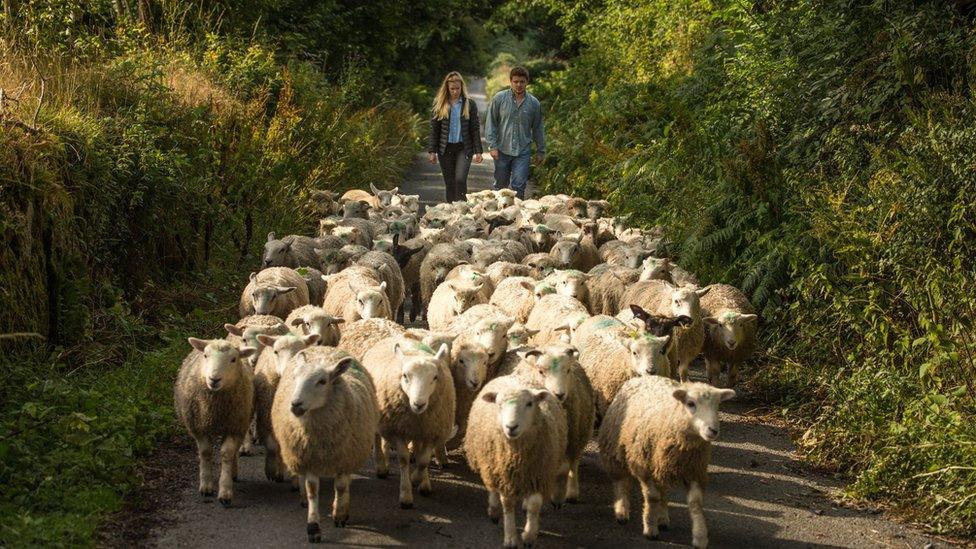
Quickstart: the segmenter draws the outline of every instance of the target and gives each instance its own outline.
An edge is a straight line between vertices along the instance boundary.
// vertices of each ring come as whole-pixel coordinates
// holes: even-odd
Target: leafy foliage
[[[569,68],[534,86],[547,102],[550,157],[543,181],[547,190],[608,197],[618,210],[632,212],[638,221],[671,227],[680,261],[707,282],[724,281],[742,286],[762,312],[764,348],[753,383],[772,399],[781,400],[806,434],[798,441],[811,460],[852,473],[851,496],[878,500],[928,523],[934,531],[976,536],[976,427],[976,366],[972,334],[976,174],[970,155],[976,133],[971,58],[975,43],[972,20],[945,2],[762,2],[537,0],[560,24],[568,42],[582,44]]]

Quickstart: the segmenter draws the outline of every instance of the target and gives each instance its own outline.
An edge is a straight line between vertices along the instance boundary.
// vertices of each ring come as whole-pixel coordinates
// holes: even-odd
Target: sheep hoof
[[[560,502],[552,501],[551,503],[554,509],[558,510],[561,509],[563,504]]]
[[[400,502],[400,505],[401,509],[412,509],[413,507],[413,502]]]
[[[334,519],[334,523],[335,527],[341,528],[346,526],[348,518],[349,517],[344,517],[346,518],[338,519]]]
[[[231,504],[231,499],[229,498],[219,498],[218,500],[221,505],[225,508],[230,508]]]
[[[422,487],[418,488],[418,493],[423,496],[429,496],[433,493],[431,488],[420,486]]]
[[[627,524],[629,522],[629,518],[623,517],[616,517],[616,522],[621,525]]]
[[[377,471],[375,476],[379,479],[386,479],[390,476],[388,472],[383,472]]]
[[[209,497],[213,497],[216,495],[214,490],[212,489],[200,489],[200,495],[205,498]]]
[[[660,537],[659,536],[658,532],[647,532],[643,533],[644,537],[650,540],[656,540]]]
[[[320,527],[318,523],[307,523],[307,537],[309,543],[319,543],[321,540],[321,532]]]

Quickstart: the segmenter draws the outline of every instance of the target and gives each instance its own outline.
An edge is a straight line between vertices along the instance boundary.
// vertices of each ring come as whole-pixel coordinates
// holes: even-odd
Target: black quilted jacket
[[[461,136],[466,156],[483,153],[480,132],[480,123],[477,106],[475,102],[465,98],[469,105],[469,118],[461,117]],[[428,142],[427,151],[444,155],[449,137],[449,119],[442,120],[432,117],[430,121],[430,131]]]

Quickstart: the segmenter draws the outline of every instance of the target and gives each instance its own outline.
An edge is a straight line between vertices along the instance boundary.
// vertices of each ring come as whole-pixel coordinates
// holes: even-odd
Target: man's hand
[[[545,158],[545,154],[543,153],[536,153],[535,156],[535,165],[539,165],[542,164]]]
[[[483,156],[480,152],[479,154],[474,155],[474,162],[478,164],[481,164],[483,161]]]
[[[489,153],[493,160],[497,161],[499,157],[499,151],[496,149],[492,149]]]
[[[428,153],[428,161],[432,164],[436,164],[437,162],[437,155],[434,153]]]

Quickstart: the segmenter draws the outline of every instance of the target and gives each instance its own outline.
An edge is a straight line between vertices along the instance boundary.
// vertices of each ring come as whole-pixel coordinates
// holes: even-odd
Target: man
[[[494,177],[494,189],[510,188],[516,191],[518,197],[524,199],[532,158],[532,141],[536,146],[535,164],[541,163],[545,154],[545,141],[541,105],[537,98],[525,90],[529,80],[529,73],[525,68],[518,66],[510,71],[511,89],[500,91],[492,98],[487,116],[486,139],[491,157],[495,160]]]

